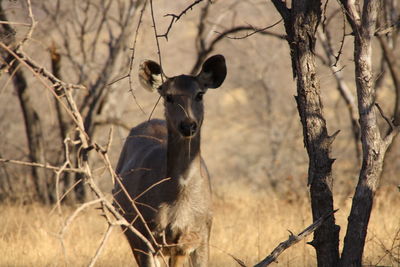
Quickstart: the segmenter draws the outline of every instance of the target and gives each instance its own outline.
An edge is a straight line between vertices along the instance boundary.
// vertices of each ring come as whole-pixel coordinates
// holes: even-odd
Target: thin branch
[[[374,35],[376,36],[380,36],[385,35],[391,32],[392,32],[398,28],[400,28],[400,20],[398,21],[392,25],[384,29],[378,29],[375,33]]]
[[[54,86],[56,90],[60,88],[61,87],[75,89],[81,89],[86,90],[86,87],[82,85],[78,85],[66,83],[60,80],[51,73],[51,72],[40,66],[32,59],[24,53],[20,51],[16,52],[14,49],[14,51],[7,46],[1,42],[0,41],[0,46],[9,53],[16,59],[27,66],[28,66],[32,69],[34,73],[38,74],[43,77],[49,80]]]
[[[358,159],[361,160],[361,154],[360,133],[360,126],[358,120],[357,105],[356,100],[354,96],[351,92],[344,79],[342,71],[344,67],[341,67],[338,61],[333,62],[332,57],[338,60],[334,54],[332,46],[330,41],[328,38],[329,31],[325,31],[325,32],[318,28],[317,34],[322,46],[325,53],[325,57],[322,57],[323,63],[329,67],[331,71],[334,76],[337,83],[337,87],[346,104],[348,110],[351,123],[352,129],[355,145],[356,154]]]
[[[140,14],[137,26],[135,32],[133,43],[131,48],[130,48],[132,52],[130,58],[128,74],[125,75],[109,83],[108,86],[118,82],[124,79],[128,78],[129,86],[129,92],[131,92],[133,98],[135,103],[139,108],[143,114],[147,114],[146,113],[139,103],[134,92],[133,84],[132,79],[133,62],[134,62],[136,47],[137,39],[140,27],[142,25],[143,15],[145,10],[147,6],[147,0],[143,5]]]
[[[17,22],[5,21],[0,21],[0,25],[1,24],[16,25],[23,26],[31,27],[32,25],[28,23]]]
[[[59,235],[62,239],[68,227],[74,220],[79,214],[81,212],[87,208],[100,202],[104,200],[100,198],[89,201],[83,204],[78,208],[68,217],[63,226],[59,232]]]
[[[257,28],[250,25],[251,26],[241,26],[231,29],[227,30],[231,32],[233,31],[252,30],[252,32],[247,34],[243,36],[237,37],[228,36],[227,33],[223,33],[215,32],[217,33],[224,36],[229,39],[233,39],[236,40],[240,39],[244,39],[253,35],[257,33],[264,32],[268,29],[269,29],[277,25],[283,21],[283,19],[280,19],[280,20],[276,22],[269,26],[262,28]],[[278,35],[279,37],[284,38],[284,36],[280,35]],[[264,33],[267,34],[273,35],[273,33]]]
[[[375,103],[375,105],[379,111],[381,116],[382,116],[382,118],[386,121],[390,128],[390,132],[391,130],[392,132],[395,127],[393,123],[384,113],[382,109],[378,103]]]
[[[100,244],[95,254],[92,258],[89,264],[88,263],[88,267],[93,267],[101,254],[109,237],[112,231],[114,226],[110,224],[109,223],[107,230],[104,234]]]
[[[339,61],[340,57],[341,53],[342,55],[343,46],[344,48],[344,43],[346,35],[346,26],[345,11],[346,13],[344,6],[339,2],[340,7],[342,12],[342,18],[343,28],[343,32],[342,37],[340,42],[340,46],[336,56],[334,56],[335,58],[335,63],[332,65],[336,67]],[[329,42],[330,44],[330,39]]]
[[[159,64],[161,68],[161,82],[163,85],[164,81],[164,71],[162,65],[162,60],[160,48],[157,31],[154,14],[153,6],[153,2],[154,1],[150,0],[150,5],[151,15],[154,31],[155,38],[157,47],[157,51],[159,60]],[[159,96],[149,116],[148,122],[151,118],[161,98],[161,96]]]
[[[136,28],[135,35],[132,47],[131,48],[132,51],[129,66],[128,80],[129,84],[129,90],[131,93],[133,97],[136,104],[142,112],[144,114],[146,114],[142,107],[140,106],[136,97],[134,93],[134,90],[132,84],[132,72],[134,59],[135,57],[136,45],[139,29],[141,25],[143,16],[145,10],[147,5],[147,0],[143,5],[142,10],[141,8],[138,24]]]
[[[164,72],[162,65],[162,60],[160,47],[158,38],[156,22],[155,21],[154,11],[153,6],[153,0],[150,0],[150,9],[153,26],[155,39],[157,48],[157,52],[159,60],[159,64],[161,68],[162,73],[161,76],[161,82],[164,83],[164,75],[162,75]]]
[[[270,255],[254,266],[255,267],[262,267],[267,266],[272,263],[276,261],[280,254],[285,250],[291,246],[297,243],[312,233],[319,227],[330,217],[338,210],[334,210],[334,211],[328,213],[322,216],[312,224],[305,229],[297,235],[294,235],[294,234],[290,232],[289,238],[285,241],[281,243],[272,251]]]
[[[17,164],[19,165],[35,167],[43,168],[51,170],[58,172],[62,170],[63,171],[67,172],[80,173],[84,173],[84,171],[78,168],[68,168],[52,166],[52,165],[45,163],[27,162],[23,161],[15,160],[0,158],[0,162],[7,163]]]
[[[36,25],[36,22],[33,15],[32,8],[31,0],[26,0],[28,8],[28,15],[31,21],[31,23],[28,31],[25,35],[23,39],[19,42],[15,48],[15,51],[18,51],[21,46],[22,48],[22,46],[26,41],[32,37],[33,32]]]
[[[95,121],[94,123],[98,125],[109,125],[107,124],[118,126],[124,128],[125,130],[129,130],[133,127],[130,126],[122,120],[118,118],[114,117],[110,117],[106,118],[96,117]]]
[[[162,183],[171,179],[172,178],[165,178],[153,184],[147,188],[133,199],[133,201],[135,201],[145,194],[153,188],[158,185]]]
[[[181,13],[177,15],[175,14],[166,14],[165,17],[171,17],[171,20],[169,25],[165,33],[160,35],[156,35],[157,38],[165,37],[165,38],[168,42],[168,35],[174,23],[175,23],[184,15],[196,5],[203,1],[204,0],[196,0],[182,11]],[[152,1],[150,1],[151,3],[152,6]]]

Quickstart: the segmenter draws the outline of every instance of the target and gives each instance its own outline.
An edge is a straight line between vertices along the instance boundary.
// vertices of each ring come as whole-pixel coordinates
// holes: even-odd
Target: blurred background
[[[209,90],[205,97],[206,114],[202,130],[202,152],[212,176],[215,217],[211,242],[211,266],[236,266],[231,254],[250,264],[262,258],[288,236],[287,229],[298,232],[311,223],[311,217],[307,182],[308,158],[303,143],[303,133],[295,100],[296,86],[292,73],[290,55],[281,18],[270,1],[245,0],[227,0],[203,1],[187,11],[168,29],[171,19],[167,14],[179,14],[193,1],[170,1],[158,0],[153,3],[157,34],[168,33],[166,37],[158,38],[164,72],[169,76],[197,73],[204,59],[215,54],[223,54],[227,60],[228,75],[222,87],[216,90]],[[158,96],[141,89],[137,77],[138,66],[145,59],[159,60],[149,3],[142,1],[114,0],[82,0],[78,1],[32,0],[33,17],[36,23],[33,33],[23,45],[23,52],[45,69],[66,83],[85,85],[86,89],[73,89],[73,95],[85,121],[86,130],[97,143],[106,146],[111,126],[113,136],[109,152],[111,163],[115,167],[122,146],[130,128],[148,119],[155,107],[153,118],[163,118],[163,104],[157,104]],[[0,199],[1,203],[0,266],[22,266],[85,265],[94,254],[107,224],[93,207],[77,218],[61,242],[53,233],[58,232],[67,218],[82,201],[93,199],[89,189],[80,184],[68,191],[81,177],[74,174],[61,175],[58,180],[61,193],[65,193],[63,212],[55,212],[52,208],[57,200],[55,172],[0,162]],[[323,23],[319,30],[316,51],[322,98],[329,134],[341,130],[332,147],[334,182],[335,208],[339,208],[337,223],[342,226],[341,235],[345,232],[346,220],[360,169],[359,143],[355,142],[352,121],[357,120],[356,99],[353,56],[353,39],[349,25],[345,27],[343,15],[337,2],[329,1],[325,8]],[[74,139],[75,128],[71,119],[48,88],[23,65],[12,69],[3,67],[0,78],[0,158],[29,162],[35,161],[60,167],[65,161],[65,149],[76,149],[65,138]],[[398,137],[387,154],[376,204],[372,216],[365,254],[366,264],[399,265],[400,235],[399,191],[400,177],[400,142]],[[375,40],[373,48],[373,62],[378,102],[387,116],[393,117],[398,94],[380,42]],[[29,31],[30,20],[27,2],[18,0],[1,0],[2,21],[20,22],[1,32],[1,41],[7,45],[20,42]],[[115,229],[98,262],[99,266],[133,265],[133,258],[119,229]],[[315,266],[315,251],[306,244],[307,240],[282,255],[279,266]],[[101,161],[94,155],[90,160],[96,183],[110,196],[113,181]],[[382,27],[399,19],[400,6],[396,1],[387,1],[380,16]],[[384,39],[400,69],[397,29]],[[346,85],[347,100],[338,88],[339,82]],[[332,67],[339,50],[341,54],[336,69]],[[274,27],[248,35],[275,23]],[[385,132],[386,123],[382,118],[380,125]],[[23,113],[32,111],[31,120]],[[333,50],[327,53],[322,44]],[[70,162],[76,165],[76,159],[71,156]]]

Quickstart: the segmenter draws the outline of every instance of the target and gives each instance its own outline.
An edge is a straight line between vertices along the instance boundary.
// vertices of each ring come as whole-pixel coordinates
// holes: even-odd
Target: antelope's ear
[[[146,60],[140,64],[139,70],[138,72],[139,80],[144,89],[149,90],[147,91],[153,92],[160,87],[162,83],[162,79],[161,78],[162,72],[161,68],[159,64],[155,62],[150,60]]]
[[[227,72],[227,70],[224,56],[220,55],[215,55],[209,58],[203,63],[201,72],[198,74],[197,78],[199,82],[203,84],[204,87],[209,88],[217,88],[222,84],[225,79]]]

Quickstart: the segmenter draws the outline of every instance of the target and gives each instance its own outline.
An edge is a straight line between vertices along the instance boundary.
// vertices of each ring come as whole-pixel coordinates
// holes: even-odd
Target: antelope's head
[[[191,138],[197,135],[200,130],[203,120],[204,114],[203,95],[210,89],[219,88],[225,79],[227,72],[225,58],[221,55],[216,55],[207,59],[202,66],[202,69],[197,76],[181,75],[169,78],[162,79],[163,72],[158,63],[148,60],[141,64],[139,72],[139,79],[143,87],[150,91],[157,91],[164,100],[165,112],[166,119],[169,129],[179,133],[182,138]]]

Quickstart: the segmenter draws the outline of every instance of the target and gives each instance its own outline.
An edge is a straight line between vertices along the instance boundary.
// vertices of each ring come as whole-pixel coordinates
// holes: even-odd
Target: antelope
[[[194,266],[208,266],[209,254],[209,240],[212,221],[211,200],[211,190],[208,171],[200,152],[200,136],[204,115],[203,96],[208,90],[220,87],[225,79],[227,73],[225,59],[222,55],[215,55],[205,61],[198,76],[181,75],[169,78],[162,79],[163,71],[157,63],[149,60],[142,63],[139,69],[139,81],[144,88],[150,91],[157,91],[164,101],[165,120],[153,119],[142,123],[131,129],[122,149],[116,170],[121,182],[116,184],[113,191],[115,205],[127,221],[152,243],[155,248],[157,243],[159,250],[153,253],[145,242],[126,227],[123,229],[138,265],[148,267],[159,266],[163,261],[170,266],[183,266],[187,264]],[[137,209],[133,209],[132,200],[135,201]]]

